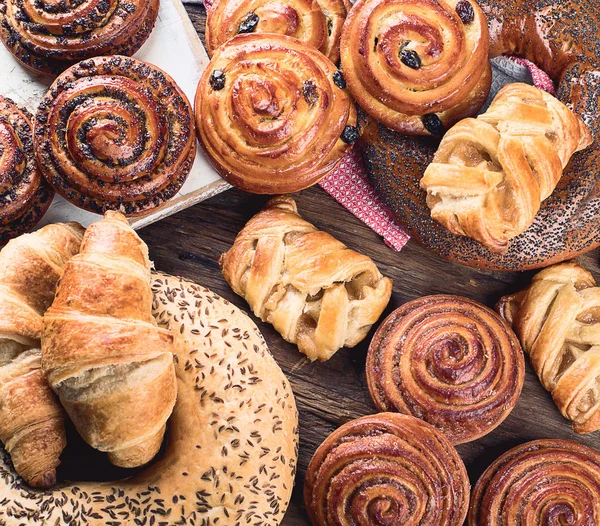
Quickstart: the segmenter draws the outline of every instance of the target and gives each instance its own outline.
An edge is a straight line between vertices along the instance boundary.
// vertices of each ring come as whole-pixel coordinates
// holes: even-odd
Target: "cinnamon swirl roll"
[[[476,484],[473,494],[469,514],[469,526],[514,526],[595,525],[600,524],[600,453],[590,448],[567,440],[538,440],[521,445],[507,452],[488,468]]]
[[[32,229],[50,206],[54,193],[37,168],[33,145],[33,117],[27,110],[18,106],[11,100],[0,96],[0,244],[4,244],[8,240]]]
[[[341,43],[341,60],[349,89],[361,107],[376,120],[388,127],[404,133],[422,135],[442,135],[447,128],[462,118],[475,114],[486,100],[491,84],[491,68],[488,60],[489,38],[486,18],[474,0],[358,0],[350,12],[343,29]]]
[[[84,209],[101,214],[108,210],[118,210],[129,215],[141,213],[156,207],[176,194],[184,182],[193,164],[196,148],[193,114],[187,98],[171,77],[153,65],[127,57],[108,55],[77,63],[58,77],[40,104],[35,121],[35,149],[40,167],[49,183],[69,201]]]
[[[158,14],[159,0],[82,0],[63,2],[52,0],[0,0],[0,38],[9,51],[26,67],[45,73],[58,74],[77,61],[97,56],[114,54],[131,55],[139,49],[148,37],[154,26]]]
[[[510,414],[520,395],[524,380],[524,357],[518,340],[508,324],[492,310],[470,299],[447,295],[434,295],[408,302],[393,312],[378,329],[370,345],[366,366],[367,383],[374,403],[382,411],[396,411],[423,419],[437,428],[454,444],[469,442],[481,437],[493,430]]]
[[[307,470],[304,493],[306,507],[312,526],[389,525],[418,526],[462,526],[467,514],[470,485],[465,466],[456,451],[444,436],[427,423],[409,416],[392,413],[383,413],[351,421],[332,433],[317,450]]]
[[[351,6],[349,0],[220,0],[207,12],[206,35],[207,50],[211,57],[216,49],[236,35],[243,33],[277,33],[294,37],[317,48],[333,62],[338,63],[340,54],[340,40],[343,24]]]
[[[340,71],[319,51],[291,37],[274,34],[258,33],[237,36],[215,52],[199,83],[195,103],[199,139],[216,168],[227,181],[244,190],[255,193],[281,193],[294,192],[315,184],[332,170],[359,137],[354,104],[345,87],[345,81]]]

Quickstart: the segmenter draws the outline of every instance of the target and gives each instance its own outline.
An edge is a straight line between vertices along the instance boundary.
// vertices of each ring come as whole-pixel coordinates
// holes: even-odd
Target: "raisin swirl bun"
[[[515,525],[538,526],[571,525],[590,526],[600,524],[600,453],[590,448],[568,440],[537,440],[519,446],[507,452],[489,467],[476,484],[469,513],[469,526],[510,526]]]
[[[397,131],[419,135],[442,135],[443,131],[462,118],[473,115],[481,108],[489,92],[491,80],[491,67],[488,60],[489,38],[486,18],[474,0],[358,0],[349,14],[343,29],[341,44],[341,60],[348,87],[360,106],[377,121]]]
[[[54,192],[46,182],[37,167],[33,145],[33,117],[27,110],[18,106],[11,100],[0,96],[0,243],[4,243],[10,239],[28,231],[39,221],[51,204]]]
[[[193,164],[196,148],[193,113],[185,95],[171,77],[153,65],[127,57],[108,56],[94,58],[74,65],[58,77],[40,104],[35,121],[35,149],[39,165],[49,183],[70,202],[92,212],[103,213],[107,210],[118,210],[128,215],[138,214],[156,207],[176,194],[183,184]]]
[[[59,2],[52,0],[0,0],[0,38],[9,51],[26,67],[44,73],[59,74],[75,62],[96,56],[113,54],[132,55],[139,49],[151,33],[158,15],[159,0],[79,0],[71,2]]]
[[[211,57],[216,49],[237,34],[258,32],[263,33],[277,33],[294,37],[317,48],[333,62],[338,63],[340,56],[340,41],[343,23],[352,4],[347,0],[221,0],[208,10],[206,28],[206,41],[208,53]]]
[[[356,419],[344,425],[329,436],[316,452],[307,470],[304,493],[306,507],[312,526],[388,525],[462,526],[467,514],[470,485],[464,464],[456,451],[443,435],[430,425],[413,417],[394,413],[383,413]]]
[[[433,295],[406,303],[392,313],[377,330],[370,345],[366,366],[367,383],[374,403],[380,411],[396,411],[423,419],[438,429],[454,444],[469,442],[479,438],[490,432],[503,422],[517,403],[524,381],[524,357],[518,339],[505,321],[492,310],[470,299],[447,295]]]
[[[257,193],[285,193],[298,191],[316,183],[331,171],[359,137],[353,100],[346,90],[344,79],[333,63],[317,50],[292,37],[275,34],[257,33],[236,36],[215,52],[198,85],[195,103],[199,139],[215,167],[228,182],[246,191]]]

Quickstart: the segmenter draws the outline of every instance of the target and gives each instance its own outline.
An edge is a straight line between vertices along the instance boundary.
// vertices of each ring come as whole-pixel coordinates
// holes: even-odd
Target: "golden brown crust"
[[[158,14],[159,0],[93,0],[63,4],[58,8],[54,2],[47,0],[0,0],[0,38],[9,51],[25,66],[35,71],[52,74],[59,74],[75,62],[101,55],[133,55],[147,39],[154,26]]]
[[[54,224],[12,240],[0,251],[0,438],[11,457],[15,469],[28,485],[35,487],[48,487],[54,484],[60,455],[66,443],[62,411],[41,370],[39,344],[43,313],[50,306],[65,263],[78,252],[84,230],[78,224]]]
[[[570,420],[576,433],[587,433],[600,429],[600,306],[600,287],[596,286],[593,276],[574,261],[547,267],[537,274],[529,288],[520,293],[503,298],[496,308],[506,317],[511,320],[525,352],[529,355],[533,367],[545,388],[550,391],[557,406],[565,418]]]
[[[46,178],[57,191],[73,204],[96,213],[103,213],[107,210],[118,210],[127,215],[138,214],[159,206],[177,193],[185,181],[195,159],[196,143],[193,112],[185,95],[170,76],[152,64],[121,56],[96,57],[74,65],[58,77],[40,104],[35,121],[35,147],[38,163]]]
[[[600,453],[590,448],[567,440],[539,440],[523,444],[507,452],[488,468],[476,484],[473,494],[469,514],[469,526],[498,526],[511,525],[544,526],[554,524],[594,525],[600,523]]]
[[[573,153],[590,145],[592,140],[589,130],[569,108],[547,93],[532,86],[515,82],[506,86],[499,92],[486,112],[475,119],[465,119],[452,128],[444,137],[431,164],[427,168],[419,185],[428,192],[427,201],[432,217],[453,233],[473,238],[495,252],[506,253],[510,239],[524,232],[532,223],[543,201],[554,191]]]
[[[456,451],[444,436],[427,423],[410,416],[393,413],[383,413],[356,419],[344,425],[329,436],[316,452],[307,470],[304,494],[308,515],[313,526],[368,524],[417,524],[421,526],[462,526],[467,513],[470,486],[465,466]]]
[[[372,398],[379,411],[396,411],[423,419],[438,429],[454,444],[472,441],[482,437],[500,425],[516,405],[524,382],[524,358],[519,342],[511,329],[496,313],[484,306],[467,298],[445,295],[436,295],[421,298],[407,303],[398,308],[380,325],[370,345],[366,366],[367,382]]]
[[[317,229],[298,215],[295,201],[290,196],[280,196],[270,200],[261,212],[254,216],[237,236],[231,249],[221,256],[220,263],[224,277],[236,293],[247,301],[255,315],[272,324],[285,340],[298,345],[299,350],[313,360],[327,360],[343,346],[352,347],[362,341],[388,304],[392,289],[391,279],[383,277],[371,259],[350,249],[327,233]]]
[[[474,0],[469,0],[470,16],[463,21],[455,9],[460,0],[358,0],[350,12],[342,32],[341,49],[341,62],[349,88],[359,105],[377,121],[392,129],[405,133],[421,135],[439,134],[440,130],[424,121],[423,116],[435,114],[446,129],[462,118],[476,114],[487,98],[491,81],[491,69],[488,59],[489,38],[486,18]]]
[[[210,57],[222,45],[239,33],[276,33],[293,37],[318,49],[334,63],[338,62],[340,54],[339,47],[342,27],[350,6],[348,0],[223,0],[214,3],[213,7],[207,11],[206,34],[207,51]]]
[[[182,279],[155,273],[153,277],[153,314],[161,327],[172,332],[177,340],[175,365],[178,385],[177,403],[169,422],[164,453],[156,463],[132,478],[111,482],[79,482],[64,484],[52,490],[31,492],[15,475],[4,452],[0,450],[0,522],[7,526],[64,524],[64,517],[68,515],[70,526],[104,526],[116,520],[123,524],[150,523],[231,525],[231,517],[236,517],[240,524],[259,524],[275,526],[281,523],[291,497],[297,460],[298,420],[294,398],[289,382],[269,352],[266,344],[255,324],[240,310],[208,289]]]
[[[33,117],[27,110],[16,105],[12,100],[0,96],[0,244],[10,239],[31,230],[44,214],[51,203],[54,193],[42,176],[37,167],[33,146]]]
[[[333,169],[357,138],[355,106],[343,83],[336,84],[333,77],[339,74],[334,64],[313,48],[293,38],[282,35],[258,33],[239,35],[215,52],[199,83],[195,102],[197,129],[200,141],[216,169],[230,183],[244,190],[255,193],[277,193],[294,192],[315,184]],[[351,127],[355,135],[343,133],[347,127]]]
[[[159,449],[166,422],[172,411],[177,396],[172,354],[174,349],[173,334],[157,327],[151,314],[152,298],[150,283],[150,265],[147,247],[131,228],[122,214],[108,211],[102,220],[93,224],[86,230],[80,253],[67,263],[53,303],[43,318],[42,366],[50,384],[57,394],[80,434],[91,446],[108,453],[112,463],[125,467],[141,466],[152,459]]]

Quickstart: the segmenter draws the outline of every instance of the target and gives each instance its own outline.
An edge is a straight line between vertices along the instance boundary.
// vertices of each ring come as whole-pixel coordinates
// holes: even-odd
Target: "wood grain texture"
[[[399,254],[383,244],[382,239],[338,204],[321,189],[312,188],[293,195],[304,218],[330,233],[351,247],[373,258],[383,274],[394,280],[394,293],[384,317],[404,302],[429,294],[443,293],[467,296],[492,307],[502,295],[519,290],[529,283],[533,272],[515,273],[477,270],[443,260],[411,241]],[[302,490],[306,468],[315,450],[332,431],[349,420],[376,412],[368,393],[364,369],[368,344],[377,324],[366,339],[356,349],[342,349],[328,362],[311,364],[294,346],[283,341],[271,326],[252,316],[265,337],[271,351],[291,382],[300,412],[300,462],[293,499],[282,526],[305,526],[309,524],[302,501]],[[233,293],[222,277],[217,263],[219,256],[231,246],[236,235],[250,217],[259,210],[268,198],[247,194],[237,190],[230,190],[141,230],[140,235],[149,246],[151,258],[160,271],[185,277],[210,288],[248,313],[247,303]],[[598,448],[599,434],[580,436],[573,433],[527,363],[525,386],[516,408],[502,425],[483,439],[457,447],[466,464],[473,484],[488,465],[510,448],[532,439],[547,438],[569,439]],[[186,6],[197,30],[203,38],[204,24],[204,9],[194,6]],[[579,258],[582,264],[600,278],[597,250]]]

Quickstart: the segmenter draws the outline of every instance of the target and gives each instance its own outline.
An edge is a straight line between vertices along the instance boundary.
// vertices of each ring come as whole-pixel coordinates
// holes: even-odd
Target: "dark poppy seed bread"
[[[178,400],[168,425],[166,451],[161,459],[131,479],[107,483],[69,483],[47,491],[31,491],[14,472],[3,449],[0,459],[0,525],[13,526],[25,523],[31,525],[62,524],[66,515],[70,525],[105,525],[115,521],[126,525],[143,524],[258,524],[277,526],[282,520],[290,499],[297,462],[297,411],[290,385],[272,357],[258,329],[248,317],[233,305],[206,289],[188,281],[155,273],[152,286],[154,295],[153,313],[159,325],[169,329],[177,336],[175,367],[178,381]]]

